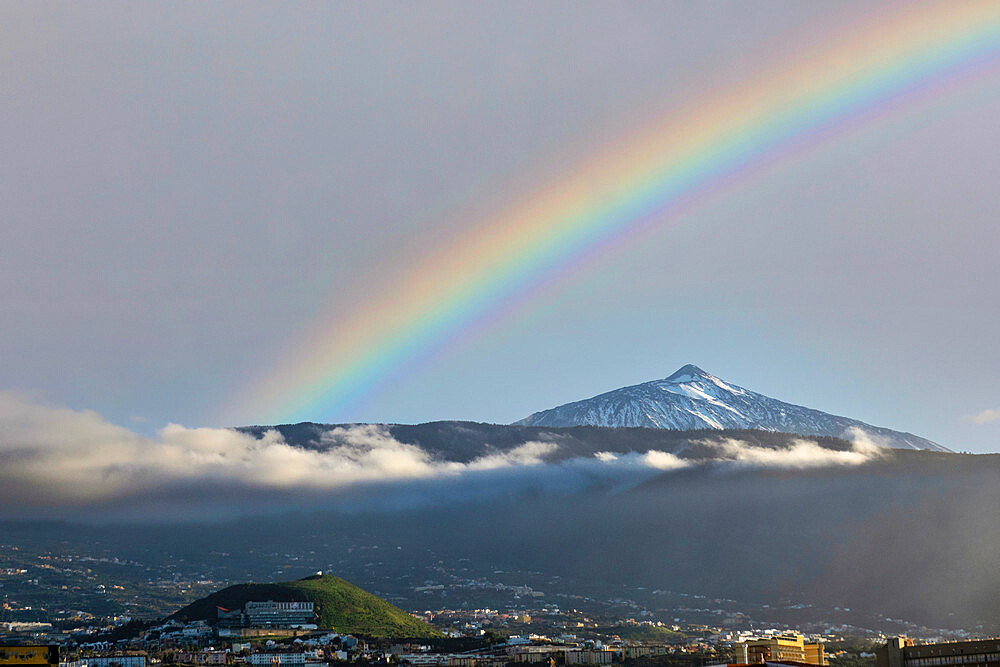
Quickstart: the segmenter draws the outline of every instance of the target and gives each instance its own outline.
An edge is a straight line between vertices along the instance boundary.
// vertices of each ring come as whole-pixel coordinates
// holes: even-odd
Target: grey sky
[[[51,403],[95,410],[120,424],[140,415],[150,430],[169,422],[210,426],[217,406],[257,374],[331,297],[346,312],[410,263],[535,180],[572,168],[574,161],[705,88],[734,82],[768,63],[787,62],[812,40],[862,18],[879,5],[787,2],[625,3],[529,3],[298,4],[6,3],[0,6],[0,286],[0,389],[35,389]],[[925,436],[957,450],[998,451],[1000,419],[978,424],[970,417],[1000,407],[1000,271],[999,266],[1000,78],[993,75],[847,137],[700,210],[525,308],[510,321],[401,377],[345,419],[399,422],[454,418],[501,422],[622,385],[662,377],[686,362],[768,395]]]

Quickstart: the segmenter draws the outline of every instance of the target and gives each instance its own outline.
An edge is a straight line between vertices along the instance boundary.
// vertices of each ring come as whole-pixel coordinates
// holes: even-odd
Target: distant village
[[[509,636],[500,641],[489,641],[483,621],[500,615],[489,609],[463,614],[452,612],[424,616],[457,627],[444,628],[442,641],[361,638],[317,626],[313,601],[253,600],[236,609],[217,608],[217,619],[184,622],[172,619],[144,628],[134,637],[96,641],[66,642],[65,646],[24,644],[7,647],[8,655],[0,661],[0,665],[32,665],[62,667],[147,667],[153,663],[181,665],[268,665],[290,667],[325,667],[333,663],[382,663],[460,667],[499,667],[513,663],[560,665],[604,665],[657,656],[692,654],[713,655],[721,648],[733,649],[740,663],[758,663],[778,657],[807,665],[827,666],[822,638],[807,638],[771,630],[757,636],[741,633],[689,638],[678,625],[668,628],[673,640],[586,639],[565,631],[553,636],[531,633]],[[16,661],[34,650],[33,661]],[[461,639],[472,640],[473,648],[464,648]],[[523,614],[516,622],[531,622]]]
[[[251,600],[235,610],[218,606],[216,619],[187,621],[172,619],[146,625],[133,636],[88,641],[83,638],[67,638],[60,644],[31,643],[45,634],[41,624],[5,624],[0,645],[0,666],[43,667],[150,667],[154,665],[241,665],[280,667],[329,667],[339,664],[462,667],[502,667],[524,663],[544,666],[633,664],[637,665],[682,664],[716,667],[759,665],[766,667],[826,667],[839,656],[828,651],[828,644],[839,639],[833,636],[805,635],[785,629],[713,632],[712,628],[685,628],[632,619],[621,625],[621,635],[603,639],[587,638],[572,632],[512,634],[502,638],[482,626],[496,627],[500,613],[494,610],[427,612],[422,618],[440,623],[442,638],[414,640],[360,637],[317,626],[315,604],[310,601]],[[1000,667],[1000,639],[920,643],[904,638],[885,638],[878,647],[855,657],[878,667]],[[523,616],[511,620],[524,625],[532,620]]]
[[[546,595],[528,585],[510,585],[478,579],[465,581],[442,569],[457,597],[468,589],[493,591],[510,597],[517,608],[445,608],[409,614],[435,628],[440,637],[412,639],[367,636],[321,625],[314,601],[251,599],[238,606],[216,606],[213,618],[186,619],[175,616],[154,622],[124,614],[102,618],[67,607],[49,607],[61,620],[58,625],[42,621],[0,621],[0,667],[131,667],[221,665],[332,667],[339,664],[469,667],[498,667],[523,663],[553,667],[564,665],[633,665],[643,667],[721,667],[727,665],[785,665],[789,667],[876,667],[876,650],[898,640],[878,631],[830,623],[803,629],[783,623],[762,627],[747,616],[721,606],[728,601],[676,594],[689,602],[677,612],[700,616],[709,622],[657,618],[645,608],[625,598],[606,601],[613,613],[601,612],[590,598],[571,595]],[[877,667],[951,667],[938,655],[933,663],[916,654],[907,659],[903,654],[913,646],[974,644],[964,631],[944,632],[925,629],[919,640],[900,640],[897,658],[879,662]],[[447,590],[445,584],[427,580],[413,591],[418,595],[438,596]],[[33,574],[22,566],[5,573],[5,581],[31,583]],[[207,580],[176,585],[208,594],[219,585]],[[68,572],[75,562],[60,562],[62,570],[50,569],[43,560],[37,572]],[[6,597],[3,612],[25,616],[30,609],[14,610],[15,601]],[[962,667],[1000,667],[991,657],[980,663],[961,662]],[[75,560],[88,568],[104,563],[95,558],[79,557]],[[108,565],[139,569],[139,565],[115,560]],[[569,607],[590,602],[589,610]],[[1000,646],[982,655],[1000,655]],[[570,603],[562,608],[555,598]]]

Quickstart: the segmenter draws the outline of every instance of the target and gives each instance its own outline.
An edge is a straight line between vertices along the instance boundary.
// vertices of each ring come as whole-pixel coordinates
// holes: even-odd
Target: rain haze
[[[0,390],[15,392],[18,410],[85,411],[103,428],[126,427],[125,442],[171,443],[157,433],[170,422],[192,429],[267,423],[238,397],[267,374],[320,318],[336,338],[338,321],[406,278],[407,268],[608,146],[700,97],[799,58],[812,44],[881,18],[894,4],[771,2],[749,3],[336,3],[283,5],[255,3],[4,3],[0,8],[0,200],[4,207],[0,233]],[[425,355],[401,361],[349,405],[320,410],[309,418],[318,422],[416,423],[444,418],[508,423],[542,409],[666,375],[686,362],[769,396],[924,436],[957,451],[995,452],[1000,438],[1000,262],[1000,189],[1000,70],[994,69],[848,132],[771,169],[536,291],[490,321]]]

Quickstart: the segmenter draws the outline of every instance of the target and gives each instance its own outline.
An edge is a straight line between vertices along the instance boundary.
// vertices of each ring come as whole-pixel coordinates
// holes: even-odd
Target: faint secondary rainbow
[[[354,312],[338,316],[329,308],[321,312],[262,382],[226,409],[266,422],[331,419],[401,368],[442,347],[464,331],[491,318],[556,276],[652,226],[664,225],[694,205],[791,154],[808,149],[842,127],[867,121],[974,77],[996,72],[1000,58],[1000,1],[902,5],[873,18],[872,24],[814,49],[789,66],[758,75],[734,87],[702,96],[584,163],[572,173],[536,189],[534,194],[488,219],[476,222],[466,237],[419,263],[401,283],[374,296]]]

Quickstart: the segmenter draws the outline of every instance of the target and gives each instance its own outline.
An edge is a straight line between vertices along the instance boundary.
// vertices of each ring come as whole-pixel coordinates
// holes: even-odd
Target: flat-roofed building
[[[565,664],[570,665],[609,665],[613,662],[616,652],[611,650],[588,650],[571,651],[565,652]]]
[[[246,619],[246,624],[252,627],[290,627],[311,624],[314,617],[314,603],[303,601],[284,602],[266,601],[248,601],[243,608]]]
[[[1000,667],[1000,639],[992,639],[930,644],[915,644],[912,640],[902,637],[892,638],[886,645],[876,650],[876,667]]]
[[[827,665],[824,643],[816,642],[811,643],[807,642],[804,645],[806,656],[806,663],[814,665]]]
[[[112,655],[80,658],[80,660],[63,663],[60,663],[66,667],[146,667],[147,661],[147,656],[143,655],[126,655]]]
[[[254,653],[249,656],[248,662],[255,667],[303,667],[306,663],[306,653]]]
[[[820,666],[828,665],[825,655],[824,645],[820,642],[806,642],[803,636],[798,634],[790,634],[749,640],[736,645],[736,662],[744,664],[762,664],[770,662],[794,662]]]
[[[217,607],[218,627],[226,629],[241,628],[271,628],[288,629],[292,628],[315,629],[315,604],[310,601],[247,601],[242,610],[230,610],[221,606]]]

